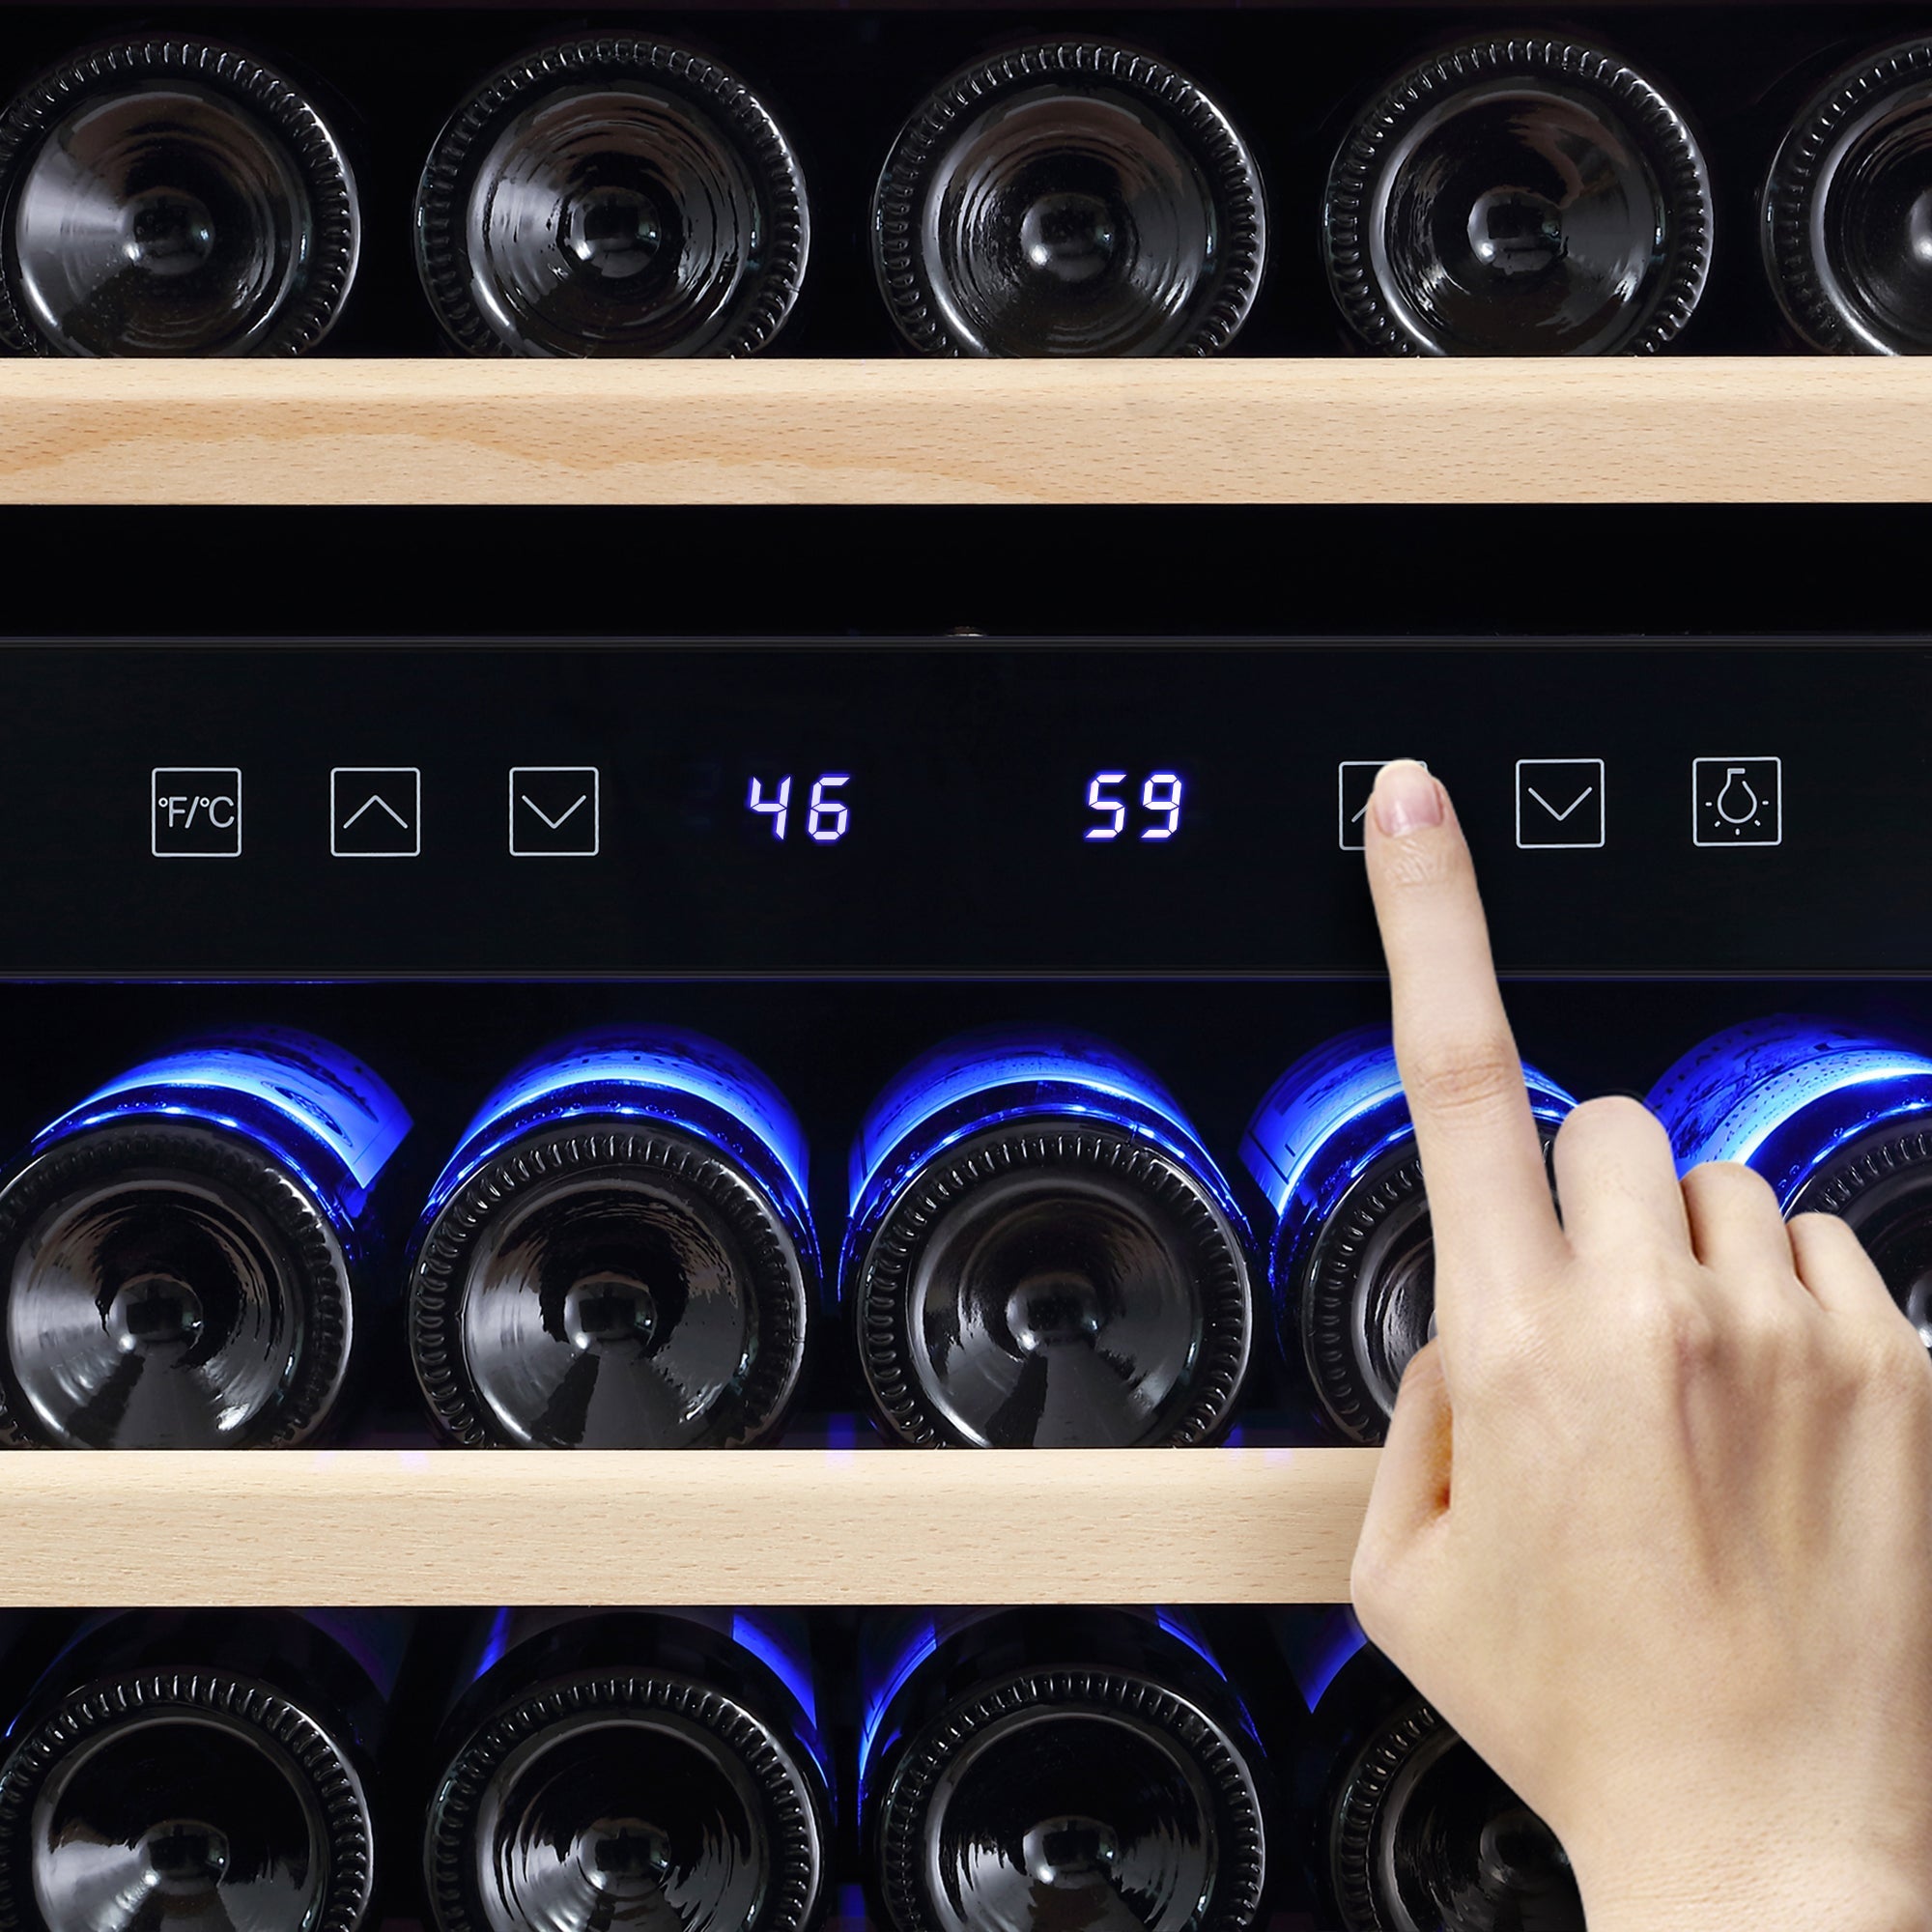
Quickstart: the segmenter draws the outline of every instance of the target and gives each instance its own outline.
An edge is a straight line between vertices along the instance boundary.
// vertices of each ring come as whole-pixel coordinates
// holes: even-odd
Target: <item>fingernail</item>
[[[1378,774],[1372,804],[1378,828],[1387,837],[1402,837],[1417,829],[1441,824],[1443,817],[1443,797],[1438,783],[1418,761],[1404,759],[1385,764]]]

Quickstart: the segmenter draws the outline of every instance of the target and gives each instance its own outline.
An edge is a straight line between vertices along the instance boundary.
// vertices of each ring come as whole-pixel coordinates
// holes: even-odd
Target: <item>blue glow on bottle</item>
[[[1325,1692],[1349,1662],[1367,1645],[1367,1638],[1351,1608],[1339,1606],[1299,1619],[1292,1640],[1284,1639],[1283,1645],[1291,1672],[1311,1714],[1320,1706]]]
[[[816,1703],[810,1673],[800,1654],[787,1641],[776,1622],[741,1611],[734,1615],[731,1630],[732,1640],[765,1663],[792,1694],[815,1732],[817,1725]]]
[[[1247,1923],[1260,1901],[1267,1864],[1266,1776],[1258,1728],[1212,1647],[1185,1608],[952,1609],[925,1616],[874,1613],[862,1622],[859,1646],[862,1696],[857,1823],[882,1922],[924,1920],[1042,1928],[1092,1906],[1091,1880],[1043,1881],[1014,1892],[1003,1875],[1032,1867],[1031,1851],[1067,1831],[1084,1851],[1091,1833],[1118,1845],[1122,1869],[1159,1873],[1201,1858],[1202,1897],[1184,1906],[1203,1922]],[[1123,1746],[1116,1723],[1144,1734],[1132,1759],[1159,1737],[1158,1755],[1190,1768],[1181,1790],[1157,1772],[1150,1784],[1108,1777]]]
[[[851,1209],[839,1259],[839,1295],[852,1319],[876,1420],[906,1443],[991,1447],[1083,1448],[1205,1442],[1226,1427],[1248,1364],[1252,1321],[1248,1228],[1223,1176],[1169,1092],[1142,1065],[1110,1043],[1070,1031],[1001,1028],[961,1036],[926,1053],[897,1076],[870,1110],[852,1151]]]
[[[879,1674],[864,1705],[859,1747],[859,1786],[861,1806],[866,1804],[876,1757],[890,1747],[897,1732],[880,1736],[888,1714],[898,1695],[917,1671],[937,1652],[943,1632],[937,1622],[928,1617],[910,1624],[895,1659]]]
[[[459,1441],[532,1447],[656,1448],[751,1445],[780,1429],[799,1383],[819,1283],[819,1258],[807,1191],[807,1149],[800,1123],[769,1079],[735,1050],[682,1028],[624,1026],[575,1036],[526,1062],[492,1093],[431,1189],[410,1259],[409,1337],[418,1380],[444,1432]]]
[[[1667,1129],[1680,1174],[1706,1161],[1737,1161],[1749,1165],[1771,1184],[1784,1212],[1800,1210],[1808,1186],[1852,1144],[1878,1130],[1932,1124],[1932,1057],[1833,1023],[1803,1016],[1779,1015],[1743,1023],[1701,1042],[1666,1070],[1647,1099]]]
[[[450,1634],[458,1649],[427,1760],[421,1865],[428,1890],[426,1924],[505,1927],[553,1921],[548,1907],[562,1898],[562,1924],[763,1925],[768,1903],[790,1924],[816,1926],[831,1881],[836,1803],[833,1761],[818,1728],[810,1626],[799,1610],[640,1605],[578,1610],[554,1605],[497,1610]],[[652,1749],[636,1737],[668,1722],[677,1733],[674,1749]],[[591,1909],[612,1899],[598,1874],[613,1874],[618,1916]],[[507,1861],[495,1854],[514,1839],[529,1856]]]
[[[44,1129],[29,1151],[34,1155],[85,1131],[159,1118],[194,1122],[249,1139],[297,1175],[337,1222],[352,1220],[412,1123],[399,1099],[381,1078],[355,1057],[308,1033],[263,1026],[200,1039],[120,1073]]]
[[[346,1385],[356,1322],[355,1279],[368,1197],[412,1124],[396,1094],[360,1060],[307,1033],[261,1026],[197,1038],[120,1073],[46,1127],[0,1192],[8,1286],[0,1301],[0,1432],[8,1441],[92,1448],[201,1448],[289,1445],[308,1439],[330,1416]]]
[[[948,1640],[976,1625],[1005,1614],[993,1609],[957,1609],[934,1615],[909,1613],[901,1626],[896,1651],[891,1652],[883,1667],[867,1673],[871,1681],[863,1705],[858,1751],[860,1802],[863,1807],[876,1766],[899,1735],[899,1725],[885,1726],[901,1692]],[[1200,1660],[1225,1687],[1250,1736],[1258,1735],[1256,1727],[1226,1668],[1187,1611],[1156,1606],[1150,1610],[1111,1611],[1105,1614],[1148,1619]],[[1079,1625],[1079,1610],[1062,1612],[1070,1628]]]
[[[1277,1220],[1270,1247],[1270,1272],[1277,1290],[1293,1275],[1319,1229],[1352,1185],[1382,1157],[1413,1146],[1413,1129],[1388,1027],[1362,1028],[1325,1042],[1293,1064],[1268,1092],[1249,1126],[1241,1148],[1243,1161],[1274,1209]],[[1572,1096],[1526,1063],[1523,1071],[1533,1116],[1552,1130],[1577,1104]]]
[[[796,1116],[769,1079],[748,1060],[721,1042],[681,1028],[608,1028],[561,1041],[525,1063],[490,1095],[471,1122],[433,1188],[423,1219],[425,1227],[479,1170],[525,1134],[571,1120],[611,1117],[658,1122],[710,1144],[743,1169],[767,1193],[810,1268],[816,1269],[817,1248],[809,1208],[807,1145]]]
[[[494,1613],[484,1644],[472,1672],[472,1681],[479,1680],[493,1670],[506,1653],[516,1634],[515,1612],[505,1605]]]
[[[788,1728],[816,1764],[824,1781],[828,1801],[837,1811],[838,1782],[830,1752],[819,1726],[813,1671],[810,1663],[807,1626],[796,1612],[764,1610],[735,1612],[730,1621],[731,1641],[765,1665],[784,1688],[797,1705],[797,1714],[788,1721]]]
[[[392,1696],[417,1625],[417,1613],[412,1610],[358,1608],[305,1608],[294,1613],[320,1631],[356,1663],[385,1701]]]
[[[1000,1028],[962,1035],[928,1051],[901,1071],[869,1110],[853,1149],[850,1177],[851,1212],[841,1257],[841,1275],[856,1264],[878,1223],[905,1185],[950,1148],[976,1134],[1033,1118],[1081,1116],[1147,1141],[1195,1176],[1245,1239],[1246,1225],[1219,1169],[1186,1122],[1179,1105],[1151,1071],[1122,1050],[1096,1037],[1069,1030]]]
[[[1413,1176],[1415,1135],[1388,1028],[1359,1029],[1325,1042],[1293,1064],[1265,1095],[1242,1142],[1242,1158],[1275,1212],[1267,1264],[1276,1327],[1284,1356],[1306,1379],[1327,1425],[1356,1442],[1381,1440],[1403,1370],[1433,1323],[1433,1268],[1425,1202]],[[1572,1096],[1527,1064],[1522,1069],[1532,1116],[1551,1135],[1575,1103]]]
[[[1188,1621],[1170,1609],[1156,1608],[1154,1614],[1157,1625],[1195,1654],[1225,1683],[1230,1683],[1227,1671],[1209,1648],[1203,1634]]]
[[[799,1741],[819,1769],[830,1795],[835,1783],[829,1748],[820,1733],[809,1625],[801,1612],[782,1609],[725,1610],[698,1607],[585,1610],[554,1606],[501,1607],[492,1612],[473,1658],[461,1672],[466,1687],[480,1685],[509,1658],[517,1680],[537,1683],[552,1674],[591,1670],[598,1675],[645,1667],[635,1658],[627,1664],[623,1632],[626,1624],[654,1625],[688,1643],[702,1640],[696,1633],[706,1633],[747,1654],[776,1680],[796,1709],[791,1711],[760,1709],[754,1714]],[[540,1666],[519,1661],[514,1654],[526,1650],[533,1655],[540,1640],[560,1635],[566,1645],[575,1631],[594,1634],[594,1662],[548,1659]],[[716,1666],[669,1664],[661,1661],[657,1667],[674,1668],[701,1679],[716,1674]]]

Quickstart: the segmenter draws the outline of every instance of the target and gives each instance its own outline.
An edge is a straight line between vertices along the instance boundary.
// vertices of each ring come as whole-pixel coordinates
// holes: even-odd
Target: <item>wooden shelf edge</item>
[[[778,1451],[764,1452],[21,1452],[0,1460],[0,1604],[12,1606],[327,1605],[903,1605],[1150,1602],[1272,1604],[1346,1602],[1350,1566],[1378,1451],[1238,1448],[1190,1451],[1010,1452]]]
[[[317,359],[306,362],[0,362],[0,504],[543,503],[547,504],[1543,503],[1932,501],[1932,361],[1667,356],[1647,359],[1406,362],[1368,358],[997,363],[902,360],[597,363]]]

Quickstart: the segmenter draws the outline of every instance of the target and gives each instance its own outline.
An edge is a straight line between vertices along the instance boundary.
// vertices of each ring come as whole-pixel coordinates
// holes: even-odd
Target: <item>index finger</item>
[[[1500,996],[1470,855],[1444,787],[1419,764],[1406,759],[1382,767],[1372,798],[1365,842],[1368,871],[1391,981],[1395,1051],[1410,1110],[1428,1193],[1438,1264],[1438,1310],[1443,1307],[1442,1283],[1540,1271],[1559,1258],[1564,1244],[1518,1052]]]

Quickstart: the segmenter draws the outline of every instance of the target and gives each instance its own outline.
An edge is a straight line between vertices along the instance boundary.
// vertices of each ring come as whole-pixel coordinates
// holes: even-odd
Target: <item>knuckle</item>
[[[1767,1205],[1776,1208],[1776,1195],[1769,1182],[1753,1169],[1739,1161],[1712,1161],[1699,1164],[1685,1176],[1683,1184],[1688,1194],[1719,1212],[1748,1207],[1755,1209]]]
[[[1722,1360],[1726,1351],[1724,1333],[1710,1310],[1693,1301],[1683,1299],[1670,1303],[1670,1312],[1663,1324],[1663,1343],[1668,1356],[1684,1378],[1708,1376]]]
[[[1826,1210],[1808,1210],[1789,1217],[1786,1227],[1795,1267],[1837,1288],[1851,1287],[1855,1275],[1862,1275],[1870,1286],[1880,1285],[1876,1268],[1851,1226],[1836,1214]]]
[[[1654,1364],[1673,1372],[1681,1381],[1707,1375],[1725,1354],[1727,1339],[1714,1307],[1703,1297],[1671,1281],[1648,1277],[1630,1293],[1628,1318],[1633,1335]]]
[[[1793,1242],[1813,1242],[1823,1246],[1836,1245],[1842,1249],[1858,1246],[1857,1239],[1848,1224],[1837,1214],[1823,1210],[1811,1209],[1793,1215],[1787,1223]]]
[[[1565,1116],[1558,1134],[1570,1134],[1573,1139],[1589,1137],[1599,1133],[1623,1135],[1634,1130],[1647,1131],[1658,1127],[1655,1118],[1639,1099],[1620,1094],[1605,1094],[1582,1100]]]
[[[1575,1173],[1608,1158],[1623,1167],[1651,1160],[1672,1161],[1667,1135],[1659,1121],[1642,1102],[1628,1095],[1606,1094],[1581,1101],[1565,1116],[1558,1128],[1552,1156],[1561,1169]]]
[[[1520,1095],[1523,1087],[1521,1067],[1511,1041],[1499,1036],[1481,1036],[1438,1044],[1423,1052],[1408,1070],[1406,1085],[1411,1107],[1448,1118],[1484,1114]]]

